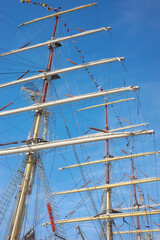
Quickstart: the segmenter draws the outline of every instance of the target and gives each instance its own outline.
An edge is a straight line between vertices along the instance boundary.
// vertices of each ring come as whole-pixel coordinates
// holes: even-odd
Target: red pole
[[[54,49],[53,48],[50,52],[50,54],[48,64],[47,71],[50,71],[51,70],[51,66],[52,62]],[[57,15],[54,28],[52,36],[52,40],[55,36],[55,35],[57,27],[58,20],[58,16]]]
[[[42,94],[41,103],[45,102],[47,92],[48,86],[48,82],[46,78],[44,81],[44,82]],[[52,62],[53,58],[54,49],[52,48],[50,51],[49,58],[48,62],[47,71],[50,71],[51,69]],[[58,20],[58,16],[56,16],[56,18],[53,32],[52,36],[52,40],[55,36],[55,35],[57,27]]]

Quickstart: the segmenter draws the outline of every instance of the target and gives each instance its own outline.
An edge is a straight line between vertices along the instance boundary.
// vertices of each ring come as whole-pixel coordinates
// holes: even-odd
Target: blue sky
[[[154,119],[158,119],[158,105],[159,101],[158,86],[159,82],[158,81],[159,73],[158,75],[159,59],[159,46],[158,48],[159,41],[160,27],[158,23],[159,21],[159,11],[160,5],[158,1],[152,1],[148,0],[146,1],[98,1],[98,6],[96,10],[90,10],[91,14],[95,14],[97,21],[93,21],[93,17],[86,20],[80,13],[74,25],[78,24],[82,28],[89,29],[95,27],[108,25],[112,27],[111,33],[113,38],[111,51],[113,56],[124,56],[126,68],[129,73],[129,78],[132,79],[132,83],[139,84],[144,93],[140,95],[143,99],[143,106],[145,111],[147,112],[152,100],[152,110],[154,107],[155,114],[145,115],[149,122],[154,123],[158,131],[158,125]],[[24,34],[29,40],[29,32],[25,33],[25,29],[23,29],[23,38],[21,34],[20,36],[21,30],[17,30],[16,25],[26,20],[26,14],[27,16],[27,20],[41,16],[52,12],[49,12],[41,7],[28,4],[22,4],[18,1],[10,2],[12,1],[3,1],[1,7],[1,30],[3,33],[3,38],[1,38],[1,48],[8,49],[16,48],[15,43],[17,43],[17,47],[21,46],[21,42],[25,44]],[[61,5],[62,9],[65,9],[88,3],[88,1],[78,2],[80,1],[69,1],[65,2],[61,1],[54,1],[54,7]],[[67,22],[70,28],[73,28],[73,24],[68,14],[67,16]],[[37,33],[40,26],[36,25]],[[52,5],[52,1],[48,1],[48,4]],[[8,41],[4,41],[4,39],[8,39]]]
[[[137,147],[136,151],[141,150],[147,151],[152,149],[156,146],[158,151],[160,137],[159,124],[160,115],[159,106],[160,98],[159,89],[160,85],[159,80],[160,48],[159,49],[160,33],[160,17],[159,13],[160,9],[160,4],[158,0],[136,0],[132,1],[126,0],[117,0],[113,1],[105,0],[97,0],[98,6],[61,17],[57,34],[59,36],[78,33],[77,27],[86,30],[92,29],[104,26],[108,26],[112,27],[111,33],[101,33],[93,36],[89,36],[76,41],[78,48],[83,51],[86,62],[96,60],[103,58],[121,56],[125,56],[124,69],[122,64],[118,63],[97,67],[91,71],[96,78],[99,85],[102,85],[104,89],[118,87],[123,87],[125,82],[126,86],[132,85],[136,85],[140,86],[140,106],[137,101],[130,106],[126,104],[119,109],[115,106],[116,113],[134,123],[145,121],[150,123],[149,128],[155,130],[156,133],[155,138],[150,137],[142,138],[143,148]],[[53,13],[41,7],[30,4],[23,4],[18,1],[6,1],[1,2],[0,19],[1,34],[0,43],[0,52],[18,48],[30,41],[34,44],[50,39],[52,33],[53,23],[51,19],[43,22],[39,25],[38,23],[18,29],[17,26],[21,23],[42,16]],[[0,59],[0,82],[6,82],[17,79],[21,74],[29,69],[35,74],[40,70],[45,70],[48,53],[45,48],[24,54],[17,58],[13,56]],[[9,117],[6,120],[1,118],[0,127],[1,136],[0,143],[25,140],[30,129],[34,113],[24,114],[24,115]],[[61,79],[55,82],[56,89],[60,98],[64,98],[67,92],[73,95],[97,91],[95,86],[84,70],[81,71],[64,75]],[[75,129],[76,120],[74,118],[74,112],[67,104],[63,109],[72,136],[76,136],[85,132],[90,126],[104,128],[104,111],[97,109],[95,114],[93,111],[79,114],[77,118],[79,122],[79,126]],[[80,64],[81,62],[72,42],[64,43],[62,48],[57,50],[54,60],[54,68],[70,67],[72,65],[65,59],[68,58]],[[16,102],[7,109],[25,106],[31,104],[21,97],[21,85],[1,90],[1,97],[0,108],[13,100]],[[7,184],[16,167],[21,163],[14,155],[11,159],[8,157],[1,159],[1,166],[0,189],[3,193],[4,188]],[[74,186],[74,182],[68,173],[55,173],[52,180],[51,185],[55,191],[67,189]],[[91,144],[81,152],[81,147],[76,147],[81,161],[84,161],[92,151],[93,160],[102,158],[105,153],[104,147],[97,143],[93,152]],[[56,1],[46,0],[47,5],[55,7],[61,6],[62,10],[89,3],[89,0],[77,1],[79,0]],[[67,133],[61,116],[60,109],[55,109],[56,113],[56,126],[59,138],[67,138]],[[61,214],[65,216],[73,208],[72,201],[78,203],[78,198],[67,197],[67,206]],[[74,106],[75,110],[81,107],[98,103],[102,103],[102,99],[98,99],[75,104]],[[64,149],[66,160],[70,159],[68,163],[75,163],[75,159],[70,149]],[[55,165],[56,169],[64,164],[61,151],[55,153],[58,159]],[[47,159],[53,157],[52,152],[48,152],[47,156],[44,158],[48,168],[47,172],[50,176],[50,170],[53,164]],[[112,121],[113,113],[110,109],[109,121],[110,127],[118,127],[116,120]],[[103,169],[99,166],[92,170],[97,177],[101,177],[103,173]],[[73,171],[74,177],[79,184],[84,185],[78,172]],[[123,167],[121,163],[114,171],[115,176],[119,178],[124,171],[118,173],[119,168]],[[147,163],[141,162],[137,166],[145,169],[152,159],[147,159]],[[115,152],[119,153],[115,142],[111,148],[111,152]],[[81,216],[85,212],[81,210],[74,217]],[[63,23],[66,23],[70,33],[67,33]],[[116,192],[119,199],[114,203],[118,205],[120,197],[120,193]],[[90,168],[84,173],[90,177]],[[36,80],[36,85],[40,88],[43,86]],[[85,234],[88,230],[91,225],[86,225]],[[50,134],[50,139],[53,139],[52,130]],[[120,145],[124,146],[124,141],[120,141]],[[152,173],[148,170],[148,174],[152,177]],[[136,114],[139,107],[140,115]],[[155,174],[155,165],[152,170]],[[126,109],[130,111],[128,116]],[[63,200],[60,208],[64,205]],[[120,94],[117,98],[122,97]],[[94,239],[90,232],[90,236]],[[67,90],[66,81],[68,85]]]

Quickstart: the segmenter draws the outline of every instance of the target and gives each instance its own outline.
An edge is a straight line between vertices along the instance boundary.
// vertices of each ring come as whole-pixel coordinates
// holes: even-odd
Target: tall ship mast
[[[0,156],[2,171],[0,179],[1,188],[0,207],[0,231],[1,239],[19,240],[66,239],[95,239],[106,240],[125,239],[150,240],[159,239],[160,235],[159,172],[159,151],[155,133],[148,125],[148,121],[144,120],[141,99],[139,93],[140,86],[131,79],[125,63],[125,58],[121,55],[113,54],[112,47],[112,26],[107,25],[107,20],[101,25],[95,19],[102,17],[107,6],[99,1],[95,3],[86,2],[79,6],[70,2],[53,7],[51,2],[43,3],[25,0],[21,0],[12,8],[19,7],[16,11],[21,13],[21,18],[17,18],[12,14],[2,11],[4,23],[14,27],[14,33],[7,42],[3,42],[0,55],[0,63],[2,67],[0,88],[1,94],[1,106],[0,110],[1,128]],[[10,29],[4,30],[4,37]]]

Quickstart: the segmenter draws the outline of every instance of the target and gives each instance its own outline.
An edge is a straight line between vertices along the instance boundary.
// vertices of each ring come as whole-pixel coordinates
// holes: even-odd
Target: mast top
[[[18,27],[20,27],[24,25],[25,25],[39,21],[53,17],[56,17],[66,13],[72,12],[78,10],[89,7],[97,5],[97,3],[92,3],[90,4],[84,5],[67,10],[58,12],[57,12],[53,14],[39,18],[34,19],[30,21],[20,24]]]

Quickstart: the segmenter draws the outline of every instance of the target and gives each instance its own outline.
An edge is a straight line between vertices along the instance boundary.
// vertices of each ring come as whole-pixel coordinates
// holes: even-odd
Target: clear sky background
[[[65,15],[60,18],[59,27],[57,32],[57,36],[61,36],[78,33],[80,32],[75,27],[87,30],[107,26],[112,28],[110,34],[106,33],[101,33],[97,35],[87,37],[76,41],[78,48],[83,51],[83,55],[86,62],[111,57],[125,57],[124,65],[117,63],[97,67],[91,71],[97,80],[98,84],[103,86],[104,89],[125,86],[136,85],[140,86],[140,106],[137,99],[135,105],[131,103],[130,114],[127,116],[128,104],[120,112],[116,107],[117,114],[120,114],[132,123],[143,122],[149,122],[149,129],[155,130],[156,134],[152,139],[146,137],[150,142],[144,142],[144,151],[153,150],[154,146],[159,150],[160,132],[159,126],[160,112],[159,108],[160,96],[160,76],[159,72],[160,66],[160,49],[159,45],[160,39],[160,2],[157,0],[117,0],[113,1],[105,0],[97,0],[98,6],[75,13]],[[52,33],[53,23],[52,19],[31,25],[18,28],[19,24],[26,21],[53,13],[53,11],[48,11],[40,6],[25,3],[23,4],[17,0],[12,1],[8,0],[1,2],[0,17],[0,27],[1,31],[0,44],[0,53],[21,47],[29,41],[33,44],[39,43],[50,39]],[[11,56],[0,59],[0,82],[6,82],[17,79],[18,77],[29,69],[31,69],[28,75],[37,74],[38,70],[45,70],[48,53],[46,48],[34,50],[32,53],[19,54],[19,57]],[[0,143],[25,140],[30,129],[34,113],[26,113],[17,118],[17,116],[9,117],[0,120]],[[84,70],[74,73],[67,74],[55,83],[59,98],[64,98],[66,93],[74,95],[97,91],[93,82]],[[64,43],[62,48],[57,51],[54,60],[54,68],[59,69],[63,67],[68,67],[73,65],[65,60],[68,58],[80,65],[81,61],[72,42]],[[24,106],[30,104],[21,95],[21,84],[17,86],[0,90],[0,108],[12,101],[16,101],[8,109]],[[80,130],[82,135],[91,126],[100,128],[104,128],[104,111],[97,110],[96,114],[93,112],[78,115]],[[0,163],[1,163],[0,178],[0,190],[2,193],[13,173],[15,168],[21,163],[18,159],[15,166],[15,157],[9,158],[2,157]],[[91,2],[87,0],[65,0],[61,1],[44,0],[44,3],[54,8],[61,6],[62,11]],[[67,104],[63,109],[72,137],[76,136],[80,133],[74,129],[75,121],[72,120],[73,114]],[[57,131],[60,139],[67,138],[65,127],[61,125],[62,119],[60,115],[60,110],[58,109],[56,117],[57,123]],[[55,191],[62,190],[69,185],[73,187],[73,182],[62,182],[55,186],[54,181],[60,180],[58,173],[51,184]],[[76,110],[81,107],[103,102],[101,100],[92,100],[75,105]],[[83,156],[80,155],[83,162],[90,153],[91,147],[90,145]],[[73,208],[69,203],[62,214],[65,215]],[[95,152],[94,159],[100,159],[98,151],[101,147],[96,144],[97,150]],[[112,115],[110,112],[109,123],[112,127],[119,127],[112,122]],[[65,155],[68,160],[71,156],[69,150],[65,149]],[[97,176],[102,173],[102,169],[96,168]],[[35,84],[41,89],[41,84],[38,79]],[[60,179],[64,179],[69,175],[62,174]],[[51,163],[47,162],[49,166],[48,174],[50,174]],[[63,166],[63,164],[56,163],[56,168]],[[137,117],[137,109],[140,109],[140,116]],[[115,145],[110,151],[117,150]],[[67,32],[64,23],[66,23],[69,32]],[[59,153],[57,153],[58,158],[62,158]],[[68,90],[65,83],[67,78]],[[80,181],[77,174],[76,181]],[[100,156],[103,157],[104,149]],[[79,155],[82,149],[78,149]],[[71,163],[76,163],[73,159]],[[80,212],[76,215],[80,217]],[[115,173],[119,170],[115,169]],[[50,156],[50,151],[47,156]]]

